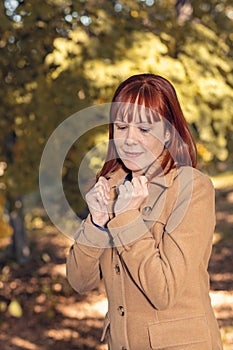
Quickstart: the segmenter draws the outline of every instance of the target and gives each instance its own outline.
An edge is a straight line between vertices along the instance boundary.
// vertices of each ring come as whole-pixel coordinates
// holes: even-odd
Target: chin
[[[123,163],[127,169],[133,172],[139,172],[143,171],[143,168],[138,166],[138,165],[132,162],[128,161],[123,161]]]

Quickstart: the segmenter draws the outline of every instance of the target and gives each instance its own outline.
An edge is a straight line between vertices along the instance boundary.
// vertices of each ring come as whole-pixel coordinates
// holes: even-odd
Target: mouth
[[[131,152],[127,151],[123,151],[125,156],[128,158],[136,158],[142,155],[144,153],[142,152],[133,152],[129,151]]]

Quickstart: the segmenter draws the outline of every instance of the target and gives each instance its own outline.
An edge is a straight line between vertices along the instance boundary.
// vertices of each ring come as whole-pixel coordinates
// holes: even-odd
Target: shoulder
[[[177,172],[176,176],[170,189],[170,197],[177,197],[174,199],[177,207],[182,203],[186,203],[186,206],[189,206],[191,202],[201,202],[206,203],[213,200],[215,196],[215,192],[213,184],[209,176],[205,174],[199,170],[195,168],[189,167],[180,167]]]
[[[191,167],[181,167],[178,171],[173,183],[170,197],[167,199],[171,198],[174,202],[169,219],[167,223],[166,228],[167,232],[171,232],[185,219],[193,223],[193,217],[202,218],[204,213],[210,217],[211,213],[214,215],[214,188],[211,179],[207,175],[196,169]]]
[[[207,194],[213,194],[215,191],[212,181],[208,175],[204,173],[199,170],[194,168],[193,171],[194,177],[193,175],[194,184],[193,182],[193,187],[200,191],[200,190]]]
[[[214,191],[214,187],[212,182],[209,176],[206,174],[195,168],[194,168],[186,166],[180,168],[177,172],[177,176],[176,181],[180,182],[182,184],[182,188],[185,185],[192,186],[193,188],[200,189],[198,190],[203,189],[211,191],[211,192]]]

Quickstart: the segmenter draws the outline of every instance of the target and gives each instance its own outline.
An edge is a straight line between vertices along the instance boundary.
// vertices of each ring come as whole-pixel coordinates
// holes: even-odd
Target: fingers
[[[139,179],[142,185],[148,187],[148,180],[146,176],[139,176]]]
[[[97,183],[95,184],[94,189],[95,194],[97,199],[99,203],[103,202],[106,206],[110,198],[110,187],[108,182],[104,177],[100,177]]]
[[[148,184],[148,178],[147,180],[146,176],[137,176],[139,177],[134,177],[132,180],[132,184],[135,184],[137,186],[147,186]]]
[[[104,177],[100,177],[96,184],[94,186],[86,195],[86,199],[87,203],[93,206],[95,206],[95,202],[97,202],[98,203],[100,207],[104,207],[107,205],[110,198],[110,187],[108,182]]]
[[[123,196],[127,197],[132,196],[147,196],[148,194],[148,181],[146,177],[144,176],[141,176],[133,178],[131,182],[127,181],[123,184],[119,186],[118,191],[119,196]]]
[[[146,177],[144,176],[140,176],[132,179],[132,184],[135,194],[147,196],[148,194],[148,181]]]
[[[133,190],[133,186],[132,186],[131,182],[128,181],[123,184],[119,186],[118,191],[118,195],[119,197],[130,198],[132,197]]]
[[[97,191],[95,194],[95,199],[98,203],[98,205],[101,211],[104,210],[105,206],[106,208],[107,201],[100,192]]]
[[[119,186],[118,191],[118,196],[116,201],[115,204],[114,210],[116,215],[131,209],[139,209],[142,204],[147,197],[148,195],[148,181],[146,177],[145,176],[141,176],[139,177],[133,178],[131,182],[127,181],[123,184]]]

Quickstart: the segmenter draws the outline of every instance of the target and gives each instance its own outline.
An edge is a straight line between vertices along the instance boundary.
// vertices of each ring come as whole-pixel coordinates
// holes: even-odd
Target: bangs
[[[111,116],[111,122],[115,122],[116,119],[125,122],[148,123],[153,124],[154,122],[161,121],[162,117],[160,113],[159,113],[161,105],[160,101],[161,99],[159,93],[156,93],[154,87],[151,85],[140,81],[136,83],[130,84],[122,89],[112,101]]]
[[[163,119],[157,111],[145,106],[145,105],[139,103],[139,101],[134,102],[136,103],[128,102],[113,102],[111,106],[111,110],[110,114],[111,118],[111,122],[113,123],[117,120],[118,121],[130,123],[147,123],[152,124],[155,122],[161,121]]]

